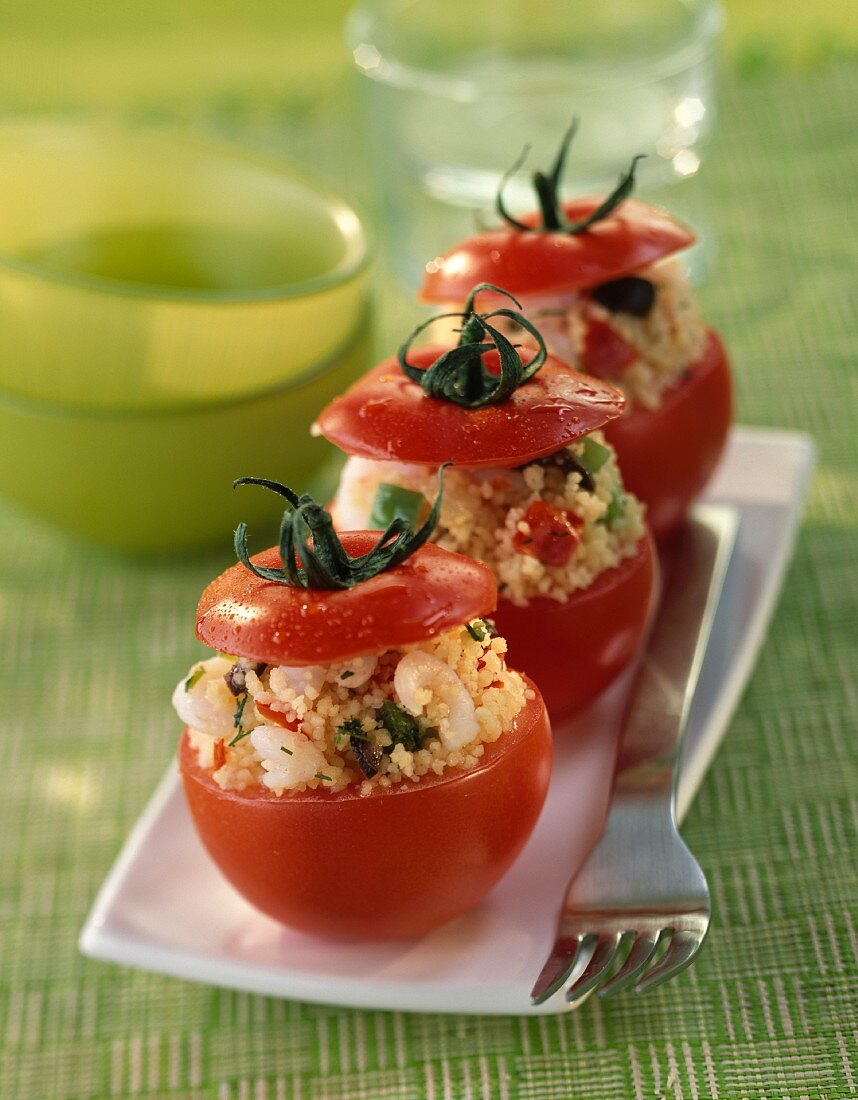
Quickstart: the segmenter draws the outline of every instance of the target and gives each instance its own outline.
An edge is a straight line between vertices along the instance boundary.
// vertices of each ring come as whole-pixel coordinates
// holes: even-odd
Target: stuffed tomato
[[[327,937],[369,940],[420,936],[478,903],[507,870],[529,837],[543,805],[550,775],[551,732],[544,704],[535,685],[506,664],[506,644],[485,618],[496,608],[496,585],[487,567],[426,542],[439,514],[440,498],[419,528],[396,521],[383,532],[334,533],[328,513],[308,497],[292,497],[281,527],[280,547],[249,557],[243,527],[235,535],[240,562],[215,579],[202,595],[197,612],[197,635],[214,653],[192,667],[174,691],[173,704],[185,726],[179,756],[186,798],[201,840],[224,875],[256,907],[285,925]],[[288,496],[285,486],[262,482]]]
[[[496,625],[509,644],[510,660],[538,683],[552,718],[564,717],[592,700],[635,657],[654,602],[655,568],[653,551],[640,503],[624,487],[613,449],[601,430],[623,411],[623,395],[607,383],[578,374],[546,353],[539,330],[511,308],[478,315],[471,307],[477,292],[505,293],[498,288],[477,286],[468,297],[459,344],[454,348],[404,346],[397,357],[382,363],[321,412],[315,428],[348,455],[331,511],[338,527],[382,526],[397,515],[415,522],[427,511],[439,465],[450,462],[435,540],[439,546],[487,564],[499,586]],[[534,340],[535,348],[515,348],[499,329],[498,321],[522,326]]]
[[[659,538],[673,531],[712,473],[725,444],[732,413],[732,389],[729,365],[722,343],[701,318],[685,271],[675,255],[696,241],[692,233],[661,210],[628,197],[634,183],[634,162],[610,197],[560,202],[558,189],[574,127],[566,134],[552,172],[533,176],[540,212],[517,218],[509,215],[500,193],[497,204],[504,226],[467,239],[427,264],[421,297],[429,303],[462,303],[474,282],[499,283],[520,298],[525,316],[540,326],[550,350],[589,374],[607,380],[624,391],[627,401],[625,416],[605,426],[605,437],[616,449],[627,487],[647,505],[649,524]]]

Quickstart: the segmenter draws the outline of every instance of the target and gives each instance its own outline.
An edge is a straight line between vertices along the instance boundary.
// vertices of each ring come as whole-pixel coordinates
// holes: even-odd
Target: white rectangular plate
[[[132,832],[98,896],[80,936],[81,951],[93,957],[202,982],[308,1001],[397,1010],[492,1014],[557,1013],[567,1008],[560,995],[534,1009],[528,995],[553,936],[556,915],[567,881],[601,831],[609,799],[617,737],[604,736],[622,703],[627,682],[610,691],[587,721],[560,733],[551,788],[539,825],[512,870],[479,907],[419,941],[365,945],[331,943],[285,929],[253,909],[221,877],[197,839],[185,807],[175,766],[171,767]],[[740,515],[740,530],[691,713],[678,792],[679,814],[685,814],[723,737],[760,648],[789,559],[815,451],[808,437],[782,432],[737,428],[704,500],[734,507]],[[591,831],[571,836],[564,807],[585,802]]]

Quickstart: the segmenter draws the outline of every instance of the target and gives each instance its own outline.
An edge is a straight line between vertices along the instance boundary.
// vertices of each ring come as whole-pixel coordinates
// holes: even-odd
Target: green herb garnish
[[[542,225],[530,225],[512,216],[506,208],[503,196],[504,189],[509,180],[523,165],[530,150],[527,145],[501,181],[495,201],[496,212],[506,223],[523,232],[561,232],[577,235],[586,231],[595,223],[608,217],[630,194],[634,188],[636,167],[643,154],[639,154],[632,159],[629,169],[621,175],[616,187],[600,205],[586,217],[576,222],[570,222],[564,211],[560,196],[560,184],[568,151],[578,129],[578,119],[574,118],[562,140],[554,163],[549,173],[536,171],[531,178],[539,203]]]
[[[314,777],[323,781],[332,782],[332,777],[323,773],[315,773]]]
[[[401,744],[410,752],[414,752],[420,749],[424,732],[416,718],[408,712],[390,700],[385,700],[379,709],[378,718],[382,726],[390,735],[395,744]]]
[[[293,751],[288,748],[284,746],[280,746],[280,751],[290,756],[294,755]]]
[[[247,703],[248,697],[246,692],[239,697],[233,717],[233,724],[236,729],[241,729],[241,726],[244,710]]]
[[[233,725],[239,731],[233,739],[228,743],[230,747],[234,746],[250,734],[251,730],[242,730],[241,726],[243,715],[248,699],[248,694],[246,692],[238,699],[236,709],[233,716]]]
[[[346,680],[354,676],[354,671],[350,670],[347,670],[340,674],[339,680]]]
[[[339,744],[344,739],[365,737],[361,723],[358,718],[353,717],[347,720],[336,728],[334,735],[335,741]]]
[[[486,635],[486,631],[484,625],[480,625],[482,621],[478,620],[474,623],[466,623],[465,627],[469,635],[477,642],[484,642]]]
[[[334,529],[330,514],[308,494],[298,495],[281,483],[264,478],[245,477],[235,480],[234,487],[249,484],[262,486],[285,498],[288,503],[280,524],[279,545],[282,566],[278,568],[262,567],[251,562],[247,544],[247,525],[240,522],[234,534],[234,548],[239,561],[258,577],[271,582],[300,588],[335,589],[350,588],[396,566],[418,550],[431,536],[437,524],[442,503],[444,470],[452,463],[444,463],[438,471],[438,494],[426,520],[419,528],[414,529],[402,518],[393,518],[369,553],[352,558],[347,553]]]
[[[540,332],[520,313],[505,307],[483,314],[475,311],[474,302],[480,292],[490,291],[508,298],[521,310],[521,305],[512,294],[492,284],[480,283],[473,287],[467,298],[463,311],[437,315],[419,325],[399,348],[397,356],[400,367],[407,377],[421,386],[427,395],[472,409],[502,402],[541,368],[547,357],[546,345]],[[407,362],[407,356],[414,339],[435,321],[448,317],[461,317],[463,321],[457,346],[446,351],[426,369],[415,367]],[[495,317],[506,318],[527,331],[537,341],[538,351],[526,364],[516,348],[503,333],[488,322]],[[491,373],[482,356],[495,349],[499,357],[500,373]]]
[[[205,674],[205,669],[201,666],[197,666],[185,681],[184,686],[184,690],[187,694]]]

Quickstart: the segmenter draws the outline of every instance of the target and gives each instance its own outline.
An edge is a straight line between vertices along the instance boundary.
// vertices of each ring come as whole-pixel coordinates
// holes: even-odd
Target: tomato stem
[[[503,193],[509,181],[523,165],[529,152],[530,146],[526,146],[513,165],[501,178],[495,201],[495,208],[499,217],[511,227],[524,232],[563,232],[574,236],[585,232],[593,225],[609,216],[631,193],[634,187],[637,162],[644,158],[644,154],[638,154],[632,159],[629,169],[621,175],[615,188],[592,213],[576,222],[571,222],[566,216],[560,196],[560,185],[569,148],[578,130],[579,120],[575,117],[563,136],[550,173],[534,172],[531,178],[538,200],[542,224],[532,225],[512,216],[506,207]]]
[[[234,480],[233,487],[250,484],[266,488],[286,498],[287,505],[280,523],[279,546],[282,565],[277,568],[257,566],[249,556],[247,524],[240,523],[234,532],[234,547],[238,560],[255,575],[268,582],[302,588],[335,589],[350,588],[400,564],[428,541],[437,526],[443,497],[443,477],[449,462],[441,466],[438,473],[438,494],[427,518],[420,527],[412,528],[404,518],[397,517],[392,520],[369,553],[353,558],[349,557],[333,526],[330,514],[308,494],[298,495],[286,486],[264,478],[244,477]]]
[[[532,377],[546,361],[547,351],[542,334],[520,313],[507,307],[484,313],[477,312],[474,304],[478,293],[489,292],[502,295],[521,308],[517,299],[504,289],[488,283],[479,283],[471,289],[461,313],[448,313],[434,316],[418,326],[398,349],[397,358],[403,373],[410,379],[420,384],[427,395],[449,401],[471,409],[499,403],[509,398],[516,388]],[[406,359],[412,343],[430,325],[445,317],[463,317],[458,344],[441,355],[426,369],[415,367]],[[517,345],[513,345],[504,333],[488,322],[496,318],[504,318],[530,333],[536,340],[538,351],[525,363]],[[490,370],[484,361],[484,354],[497,351],[501,371]]]

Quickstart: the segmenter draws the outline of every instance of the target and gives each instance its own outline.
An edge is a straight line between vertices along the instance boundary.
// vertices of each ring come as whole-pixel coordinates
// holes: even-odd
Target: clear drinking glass
[[[713,114],[713,49],[721,23],[721,9],[710,0],[538,0],[373,0],[350,14],[346,35],[362,80],[380,208],[381,229],[397,275],[415,286],[425,262],[490,217],[499,181],[526,144],[532,146],[527,164],[508,185],[509,206],[522,211],[535,206],[527,169],[547,168],[573,115],[580,118],[580,128],[567,163],[567,195],[597,192],[613,185],[634,154],[647,154],[638,174],[638,195],[667,205],[703,234],[705,217],[691,182],[698,173]]]

